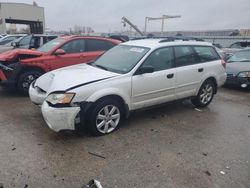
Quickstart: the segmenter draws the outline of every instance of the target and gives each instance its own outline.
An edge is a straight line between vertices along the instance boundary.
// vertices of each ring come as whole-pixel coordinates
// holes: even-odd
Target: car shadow
[[[14,98],[18,97],[22,98],[26,98],[29,96],[25,96],[19,93],[16,89],[12,88],[2,87],[0,85],[0,97],[3,98],[7,97],[10,98],[8,97]]]
[[[125,128],[128,129],[135,124],[136,124],[137,120],[148,121],[148,119],[154,120],[162,117],[174,115],[176,112],[181,113],[184,111],[189,110],[194,110],[195,108],[191,101],[187,99],[188,100],[181,100],[170,102],[156,106],[139,110],[138,111],[134,111],[129,115],[128,119],[125,119],[122,124],[121,129]],[[94,137],[88,132],[86,126],[80,131],[73,131],[67,130],[61,131],[58,133],[53,134],[52,139],[55,140],[69,140],[82,139]],[[116,134],[116,130],[115,132],[110,134]]]

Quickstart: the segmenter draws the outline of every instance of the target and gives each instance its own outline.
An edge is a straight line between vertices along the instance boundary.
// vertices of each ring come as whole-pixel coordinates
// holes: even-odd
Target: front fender
[[[127,93],[121,90],[114,88],[110,88],[106,89],[103,89],[98,91],[94,93],[85,100],[88,102],[93,102],[97,101],[97,100],[107,96],[114,95],[116,95],[122,98],[126,104],[130,107],[130,97],[129,93]]]

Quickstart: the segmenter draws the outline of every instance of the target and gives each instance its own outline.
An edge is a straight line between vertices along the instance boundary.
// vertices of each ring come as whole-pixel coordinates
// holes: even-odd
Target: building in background
[[[28,25],[30,28],[30,32],[34,34],[40,34],[44,33],[45,29],[45,23],[44,8],[42,7],[36,6],[38,5],[34,2],[31,6],[30,4],[18,3],[1,3],[0,1],[0,34],[5,34],[7,33],[6,24],[21,24]]]

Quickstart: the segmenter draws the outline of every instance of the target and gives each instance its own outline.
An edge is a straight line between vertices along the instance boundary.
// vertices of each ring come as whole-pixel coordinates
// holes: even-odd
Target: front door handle
[[[204,70],[204,68],[200,68],[199,67],[198,72],[203,72]]]
[[[173,78],[174,76],[173,72],[172,74],[168,74],[167,77],[169,79]]]

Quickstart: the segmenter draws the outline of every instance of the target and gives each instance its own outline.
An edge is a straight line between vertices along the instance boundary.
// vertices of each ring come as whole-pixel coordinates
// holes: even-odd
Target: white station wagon
[[[117,130],[123,118],[127,117],[131,111],[180,99],[191,98],[192,103],[198,107],[206,107],[212,100],[217,91],[217,87],[223,85],[226,79],[225,67],[225,63],[220,57],[213,46],[209,43],[203,42],[166,39],[145,39],[141,40],[130,41],[119,45],[109,50],[95,62],[68,67],[56,70],[48,73],[42,76],[31,85],[29,92],[31,100],[34,104],[42,105],[42,113],[45,120],[49,127],[55,131],[68,130],[76,130],[80,127],[86,126],[93,135],[102,135],[110,133]]]

